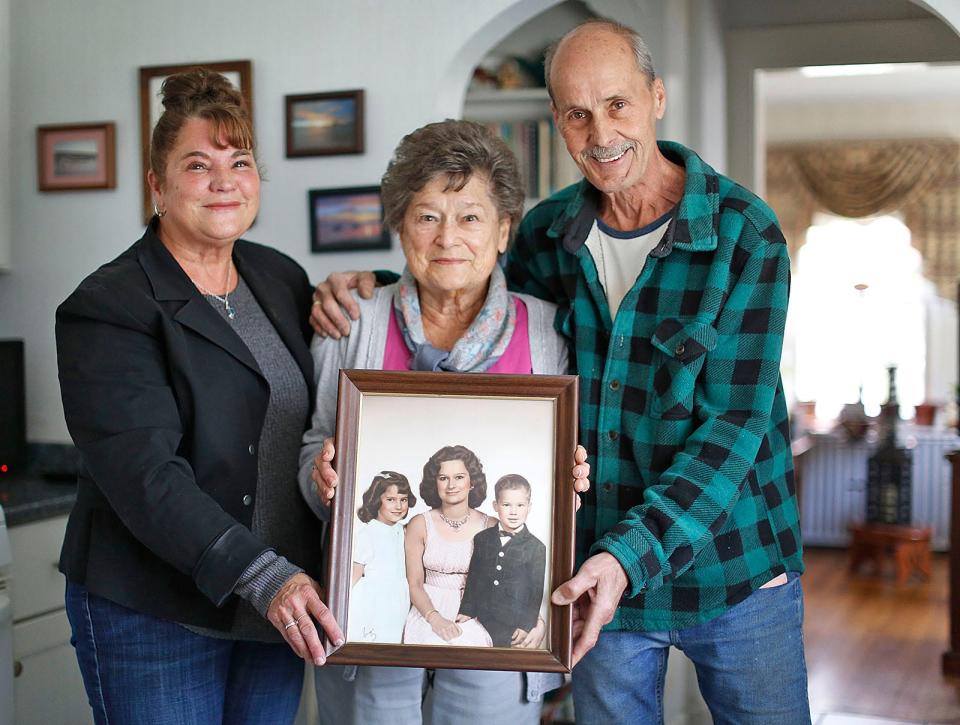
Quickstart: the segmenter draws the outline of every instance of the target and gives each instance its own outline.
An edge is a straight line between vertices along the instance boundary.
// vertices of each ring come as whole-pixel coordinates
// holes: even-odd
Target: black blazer
[[[520,628],[528,631],[536,625],[543,596],[546,558],[546,548],[538,538],[531,534],[526,526],[501,548],[498,525],[483,530],[474,536],[474,547],[459,611],[460,614],[475,617],[490,630]]]
[[[258,469],[258,445],[270,389],[251,353],[228,324],[202,296],[150,227],[136,244],[86,278],[56,311],[56,338],[60,384],[67,425],[82,458],[77,501],[69,519],[59,567],[70,581],[83,584],[92,592],[140,612],[188,624],[226,630],[231,625],[236,598],[230,595],[244,569],[268,547],[250,532]],[[234,245],[233,262],[293,356],[306,381],[312,409],[315,392],[308,320],[312,290],[304,270],[292,259],[270,248],[240,240]],[[311,541],[312,561],[294,561],[316,577],[320,553],[319,524],[299,497],[302,508],[291,521]]]

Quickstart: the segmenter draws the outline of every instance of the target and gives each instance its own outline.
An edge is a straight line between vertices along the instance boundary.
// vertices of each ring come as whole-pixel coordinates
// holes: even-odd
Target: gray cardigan
[[[332,438],[335,432],[339,369],[370,369],[377,370],[382,368],[390,316],[392,314],[395,284],[377,288],[372,299],[366,300],[354,294],[360,307],[360,317],[353,325],[350,335],[339,340],[314,336],[310,349],[313,357],[316,383],[316,402],[310,429],[304,434],[300,455],[299,482],[303,496],[317,516],[325,521],[329,519],[329,507],[321,503],[310,475],[313,461],[321,449],[325,438]],[[568,351],[565,341],[553,328],[555,305],[524,294],[514,294],[525,303],[528,315],[528,332],[533,374],[566,374],[568,370]]]

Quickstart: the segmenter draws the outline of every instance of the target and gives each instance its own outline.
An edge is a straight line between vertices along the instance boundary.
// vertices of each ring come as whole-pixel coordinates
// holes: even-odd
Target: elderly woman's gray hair
[[[487,180],[489,193],[501,218],[508,217],[511,221],[511,237],[522,217],[525,189],[519,173],[518,162],[506,143],[481,124],[468,121],[447,119],[441,122],[428,124],[405,136],[398,145],[381,181],[381,193],[385,224],[394,231],[400,230],[408,206],[413,196],[437,177],[447,177],[445,190],[460,191],[475,175]]]

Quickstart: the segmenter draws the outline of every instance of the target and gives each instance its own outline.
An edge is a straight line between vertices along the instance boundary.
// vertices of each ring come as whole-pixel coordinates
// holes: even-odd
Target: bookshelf
[[[568,153],[562,138],[555,128],[550,108],[549,97],[545,88],[499,89],[470,90],[465,96],[463,118],[482,123],[505,140],[518,159],[522,178],[526,186],[527,208],[532,207],[535,203],[562,188],[578,181],[581,177],[579,170]]]

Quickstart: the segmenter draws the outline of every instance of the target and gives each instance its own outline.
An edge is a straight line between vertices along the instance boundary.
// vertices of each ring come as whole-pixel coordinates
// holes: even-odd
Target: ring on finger
[[[295,620],[295,624],[299,626],[301,620],[308,616],[308,612],[307,614],[306,612],[301,615]]]
[[[293,627],[297,626],[297,621],[299,620],[291,620],[291,621],[285,624],[284,627],[285,629],[289,629]]]

